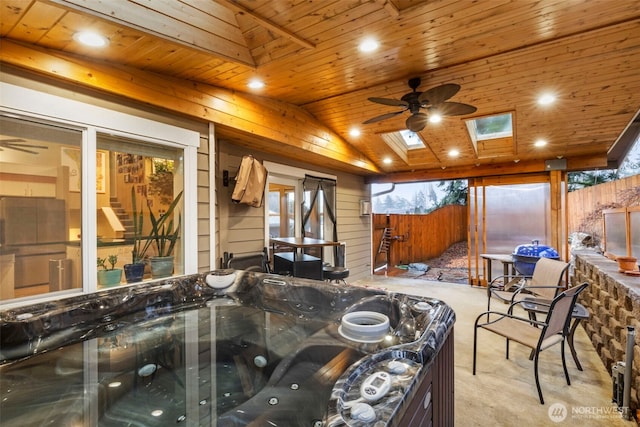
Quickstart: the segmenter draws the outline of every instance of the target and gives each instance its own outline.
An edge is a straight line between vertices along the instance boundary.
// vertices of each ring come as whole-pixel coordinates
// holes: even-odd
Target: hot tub
[[[453,311],[441,301],[380,291],[261,273],[232,270],[219,270],[205,274],[179,277],[0,312],[0,423],[4,426],[68,425],[79,426],[163,425],[216,426],[384,426],[453,425]],[[381,336],[353,336],[340,326],[344,313],[381,313],[388,318],[388,332]]]

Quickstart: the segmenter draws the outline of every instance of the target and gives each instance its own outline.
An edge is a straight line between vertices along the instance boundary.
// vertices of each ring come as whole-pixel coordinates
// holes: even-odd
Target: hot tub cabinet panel
[[[334,286],[321,281],[234,270],[217,270],[209,273],[175,278],[7,310],[0,311],[0,423],[4,426],[33,426],[47,424],[88,426],[147,425],[214,425],[228,427],[254,425],[354,426],[453,426],[453,311],[442,301],[348,286]],[[355,337],[340,326],[344,314],[353,313],[349,318],[361,318],[360,313],[376,313],[375,318],[388,318],[388,331],[373,339],[368,335]]]

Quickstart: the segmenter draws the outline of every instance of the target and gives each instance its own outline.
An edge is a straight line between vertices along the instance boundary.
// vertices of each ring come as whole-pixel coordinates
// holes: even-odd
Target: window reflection
[[[122,270],[112,281],[98,287],[117,286],[128,281],[123,266],[132,263],[133,251],[137,241],[139,257],[144,263],[142,276],[128,282],[132,283],[152,277],[151,259],[163,252],[173,256],[162,276],[184,273],[182,234],[182,218],[183,162],[184,150],[113,135],[97,133],[95,165],[95,188],[84,189],[82,185],[83,167],[83,130],[28,118],[0,115],[0,302],[54,293],[96,288],[93,283],[83,283],[83,265],[97,260],[84,259],[82,248],[83,238],[96,243],[98,270]],[[83,236],[83,196],[88,191],[96,191],[96,236]],[[134,211],[138,214],[138,234],[134,229]],[[132,208],[134,199],[138,209]],[[150,239],[155,234],[160,239]]]
[[[44,123],[5,116],[0,116],[0,300],[5,300],[81,288],[82,265],[80,261],[81,213],[80,173],[82,166],[80,157],[70,157],[68,153],[79,153],[82,139],[81,131]]]
[[[122,272],[115,282],[99,282],[99,286],[106,287],[128,282],[132,283],[148,279],[183,273],[182,252],[182,205],[181,190],[183,186],[182,165],[182,149],[160,146],[126,138],[98,133],[97,147],[104,161],[105,191],[101,191],[99,184],[96,190],[98,212],[97,219],[97,260],[107,260],[106,270],[110,268],[109,257],[118,257],[112,268]],[[151,265],[157,255],[174,257],[165,263],[166,270],[160,273]],[[137,264],[142,272],[134,273],[131,264]],[[98,164],[97,176],[99,182],[101,174]],[[159,224],[154,230],[154,222]],[[100,266],[99,271],[106,269]]]
[[[295,186],[277,183],[269,183],[268,207],[269,211],[269,233],[270,237],[295,237]]]

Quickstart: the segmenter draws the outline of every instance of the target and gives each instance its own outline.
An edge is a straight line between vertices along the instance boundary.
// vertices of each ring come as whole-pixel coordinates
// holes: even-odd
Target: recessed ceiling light
[[[355,128],[352,128],[349,133],[351,137],[356,137],[360,136],[361,133],[359,129]]]
[[[379,43],[375,40],[370,38],[362,41],[359,46],[360,51],[365,52],[370,52],[374,51],[379,47]]]
[[[105,47],[108,43],[108,39],[105,37],[97,33],[89,31],[82,31],[74,34],[73,39],[87,46],[94,47]]]
[[[264,87],[264,83],[261,80],[257,79],[253,79],[248,83],[248,87],[252,89],[260,89]]]
[[[547,145],[547,141],[543,139],[539,139],[535,141],[534,144],[535,147],[542,147],[546,145]]]
[[[542,95],[538,98],[538,103],[541,105],[549,105],[555,102],[556,98],[554,94],[547,93]]]
[[[442,116],[438,113],[431,113],[429,116],[429,122],[433,124],[436,124],[441,122],[442,120]]]
[[[460,153],[459,150],[455,149],[451,149],[448,154],[451,157],[458,157]]]
[[[392,159],[388,157],[386,157],[383,159],[383,163],[386,164],[390,164],[392,163]]]

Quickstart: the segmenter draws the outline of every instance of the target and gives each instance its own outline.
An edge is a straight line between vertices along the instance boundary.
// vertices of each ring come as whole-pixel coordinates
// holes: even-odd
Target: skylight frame
[[[403,142],[408,150],[416,149],[425,148],[424,142],[417,132],[414,132],[407,129],[403,130],[400,130],[399,133]]]
[[[513,126],[513,112],[507,112],[483,117],[470,119],[465,121],[469,135],[475,145],[479,141],[483,141],[504,138],[512,138],[514,133]],[[499,118],[509,116],[509,129],[505,130],[488,133],[478,133],[478,122],[481,121]]]

